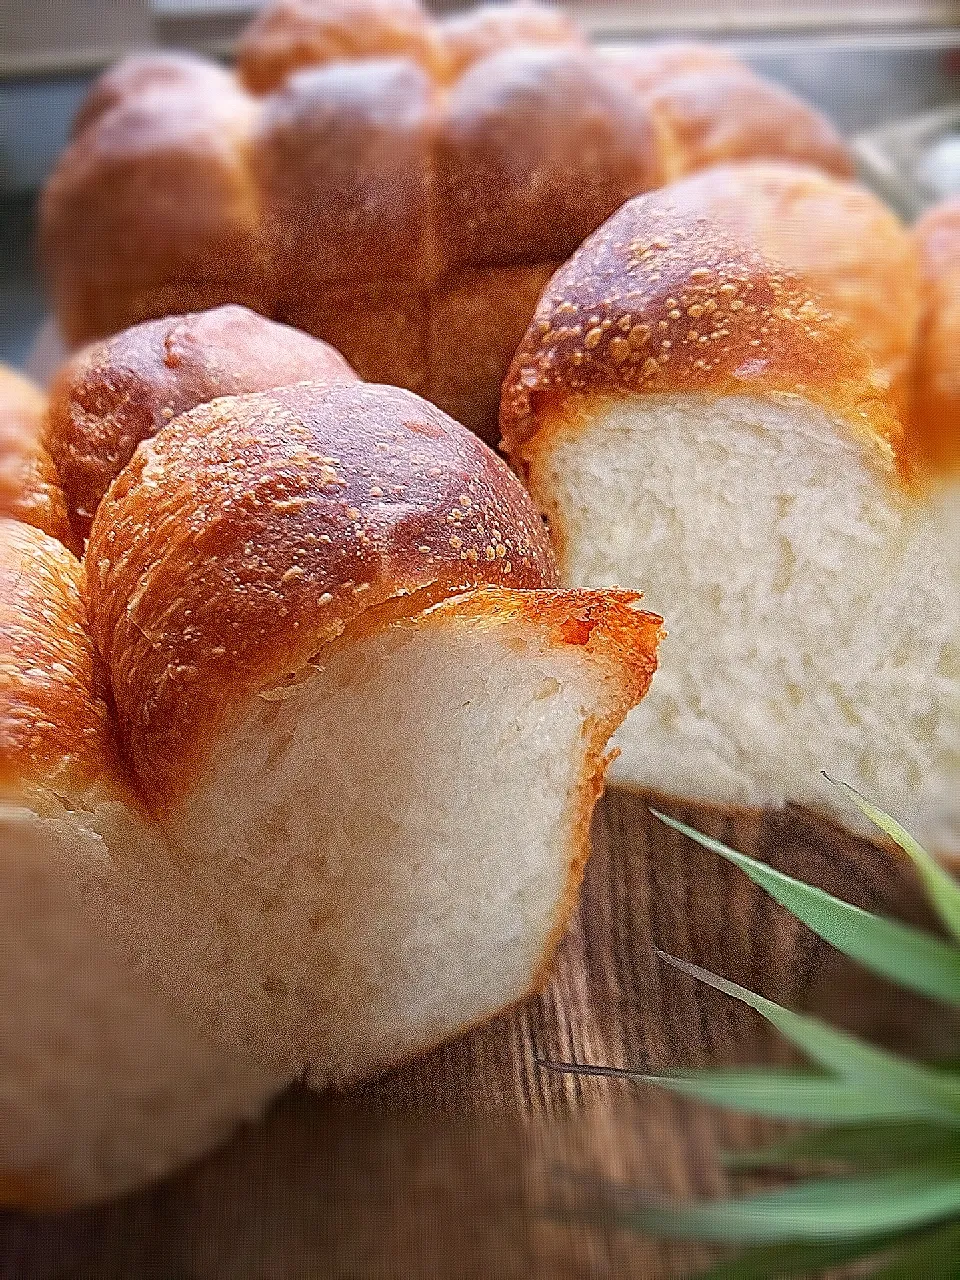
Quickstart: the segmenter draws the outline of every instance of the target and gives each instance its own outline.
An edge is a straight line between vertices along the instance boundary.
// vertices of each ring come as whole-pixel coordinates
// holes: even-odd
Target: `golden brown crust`
[[[82,564],[57,539],[18,521],[4,519],[0,521],[0,630],[3,642],[0,708],[0,784],[7,798],[15,801],[25,793],[37,791],[54,796],[63,788],[70,797],[119,773],[111,722],[81,596]]]
[[[456,13],[437,24],[445,61],[445,78],[453,82],[476,62],[505,49],[523,46],[559,46],[585,48],[588,42],[577,26],[561,9],[527,0],[517,0],[511,3],[488,3],[463,13]]]
[[[747,159],[784,159],[808,164],[840,177],[852,177],[854,169],[851,153],[827,118],[783,88],[752,74],[748,69],[733,67],[691,71],[665,79],[642,96],[664,136],[661,144],[675,167],[666,176],[677,177],[714,164]]]
[[[217,400],[177,419],[140,450],[113,485],[97,512],[86,557],[93,637],[108,666],[126,756],[152,807],[159,810],[188,788],[220,722],[246,698],[296,672],[364,612],[398,596],[433,589],[444,595],[481,583],[534,588],[555,583],[555,563],[542,522],[518,482],[491,450],[432,406],[405,391],[362,384],[318,388],[302,384],[269,393]]]
[[[577,50],[516,48],[482,61],[453,87],[440,123],[437,148],[438,240],[458,266],[505,265],[564,258],[627,198],[656,185],[661,176],[649,112],[626,83],[610,75],[595,55]]]
[[[564,14],[532,3],[493,5],[434,24],[414,0],[279,0],[263,9],[241,44],[240,64],[258,99],[223,70],[167,53],[133,60],[106,74],[80,112],[75,140],[63,155],[42,202],[41,243],[62,329],[72,345],[151,318],[239,302],[275,318],[289,319],[343,347],[363,376],[423,391],[450,360],[436,319],[464,270],[524,266],[536,271],[564,258],[625,200],[691,168],[730,156],[791,155],[836,171],[849,168],[847,153],[823,118],[714,48],[684,45],[657,46],[625,58],[591,50]],[[498,387],[476,377],[477,400],[468,402],[464,378],[449,401],[490,437],[497,431],[487,410]],[[490,364],[488,349],[466,347],[460,363],[473,369]]]
[[[73,525],[80,540],[88,535],[93,516],[110,483],[131,458],[137,446],[182,412],[221,396],[260,391],[305,380],[316,382],[353,381],[357,377],[335,349],[294,329],[270,321],[240,306],[231,306],[144,323],[80,352],[61,369],[52,389],[46,442],[60,476]]]
[[[702,216],[669,188],[630,202],[593,235],[550,282],[505,382],[500,416],[504,442],[514,464],[522,468],[526,451],[548,403],[579,392],[743,394],[796,393],[824,406],[877,448],[880,462],[902,459],[902,428],[889,407],[867,356],[854,339],[849,324],[833,316],[806,279],[785,269],[761,251],[741,227]]]
[[[45,532],[73,548],[74,541],[56,469],[43,441],[47,399],[38,388],[12,370],[0,365],[0,516],[20,520]]]
[[[230,72],[204,59],[187,54],[163,51],[129,57],[106,71],[96,82],[83,101],[72,123],[71,138],[75,139],[110,111],[134,98],[156,91],[190,94],[200,92],[218,94],[236,92],[236,80]]]
[[[922,469],[931,475],[956,475],[960,470],[960,195],[932,207],[916,224],[913,233],[922,264],[924,291],[924,311],[919,339],[915,375],[915,416],[910,428],[910,448]]]
[[[670,186],[670,197],[677,209],[723,221],[762,253],[802,276],[835,313],[848,319],[879,372],[885,375],[898,407],[906,411],[911,396],[910,369],[920,308],[920,282],[917,255],[909,234],[893,213],[876,196],[857,184],[831,177],[810,167],[787,163],[755,161],[714,167]]]
[[[284,84],[294,72],[331,63],[377,57],[403,57],[438,75],[443,73],[443,53],[433,24],[417,0],[275,0],[263,7],[239,40],[237,51],[238,73],[252,93],[264,94]]]
[[[43,193],[40,210],[40,238],[62,330],[68,343],[77,344],[148,318],[147,312],[166,314],[242,301],[269,312],[269,276],[260,238],[260,212],[249,169],[248,154],[256,107],[251,97],[227,85],[213,90],[208,76],[155,84],[142,93],[131,87],[116,105],[91,121],[68,147]]]

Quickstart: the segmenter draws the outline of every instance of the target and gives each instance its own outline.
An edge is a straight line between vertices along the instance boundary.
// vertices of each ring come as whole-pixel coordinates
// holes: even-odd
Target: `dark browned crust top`
[[[352,381],[357,377],[335,349],[294,329],[270,321],[242,307],[231,305],[201,313],[175,316],[138,325],[78,353],[61,370],[52,389],[46,445],[58,471],[75,531],[80,542],[88,535],[93,516],[110,483],[131,458],[137,446],[179,414],[217,397],[252,392],[306,380],[317,382]]]
[[[504,384],[500,418],[504,444],[515,465],[523,467],[525,450],[540,427],[544,409],[572,393],[597,391],[712,395],[790,393],[821,403],[890,461],[901,453],[902,430],[849,326],[832,314],[806,282],[763,254],[741,229],[700,215],[665,189],[629,202],[588,240],[548,285]]]
[[[174,420],[141,449],[117,478],[97,512],[85,560],[94,640],[108,667],[124,752],[152,808],[162,808],[187,789],[223,719],[254,693],[293,677],[329,642],[378,608],[405,598],[411,611],[468,587],[490,584],[532,589],[556,584],[555,562],[544,527],[529,498],[504,463],[474,436],[417,396],[396,389],[356,383],[323,387],[300,384],[264,394],[215,400]]]

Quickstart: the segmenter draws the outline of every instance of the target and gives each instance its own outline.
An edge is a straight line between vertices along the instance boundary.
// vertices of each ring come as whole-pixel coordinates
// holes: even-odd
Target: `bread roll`
[[[141,320],[234,302],[247,304],[262,312],[269,310],[269,274],[262,244],[259,199],[250,174],[249,150],[257,108],[254,100],[237,88],[230,77],[213,75],[200,61],[190,61],[172,78],[158,73],[170,65],[167,55],[139,58],[133,68],[113,72],[106,88],[94,87],[92,100],[80,113],[89,122],[76,133],[44,190],[40,205],[40,241],[61,329],[70,345],[115,332]]]
[[[175,416],[221,395],[257,391],[301,381],[354,381],[357,377],[336,350],[296,330],[269,321],[242,307],[229,305],[206,312],[147,322],[85,349],[63,365],[54,382],[44,439],[62,486],[73,529],[81,543],[87,537],[95,510],[113,480],[130,460],[138,444],[151,437]]]
[[[618,735],[614,780],[703,802],[758,807],[796,802],[822,811],[833,803],[819,770],[844,778],[893,811],[943,855],[960,850],[960,706],[957,548],[910,480],[901,426],[851,325],[827,310],[811,278],[772,260],[749,225],[700,210],[668,190],[630,202],[585,244],[549,285],[505,383],[502,422],[505,445],[551,525],[565,582],[623,586],[643,580],[652,604],[671,620],[663,670],[651,698]]]
[[[58,476],[43,439],[46,399],[39,389],[12,370],[0,365],[0,517],[14,518],[48,533],[68,545],[72,545],[73,536]]]
[[[331,63],[381,57],[407,59],[433,74],[444,74],[445,58],[434,26],[418,0],[277,0],[263,7],[237,43],[237,67],[242,82],[255,94],[266,94],[282,86],[294,72]]]
[[[674,207],[691,217],[699,215],[722,220],[772,260],[798,273],[829,308],[848,321],[905,416],[912,400],[912,364],[920,310],[921,289],[918,256],[909,232],[881,201],[857,183],[839,180],[803,166],[781,163],[754,162],[717,166],[671,186],[668,194]]]
[[[258,1112],[281,1083],[281,1076],[214,1045],[174,1013],[149,985],[132,975],[90,923],[75,891],[78,860],[95,865],[108,854],[89,822],[91,811],[113,815],[136,854],[148,857],[152,842],[133,817],[81,597],[82,566],[56,538],[16,520],[0,519],[0,629],[3,639],[0,783],[0,1205],[21,1208],[64,1208],[128,1190],[200,1155]]]
[[[406,60],[379,60],[369,63],[342,63],[297,74],[284,89],[265,100],[253,151],[255,182],[262,195],[264,222],[272,270],[278,282],[278,295],[288,307],[300,297],[312,298],[332,287],[351,288],[383,283],[387,264],[392,285],[426,286],[440,273],[430,208],[434,85],[422,70]]]
[[[695,46],[659,46],[627,59],[593,50],[561,13],[529,3],[486,6],[433,24],[413,0],[394,7],[377,0],[278,0],[259,13],[239,49],[240,84],[221,69],[163,53],[122,65],[94,87],[42,202],[42,247],[60,324],[73,345],[152,317],[236,300],[334,343],[364,377],[437,396],[440,407],[464,418],[490,442],[497,440],[495,403],[518,330],[516,308],[523,289],[498,290],[504,268],[535,278],[570,255],[587,234],[628,198],[680,173],[723,159],[786,156],[838,172],[849,168],[846,150],[828,123],[796,99],[754,77],[730,54]],[[451,303],[469,280],[478,286],[468,308],[487,307],[480,327],[457,326],[460,349],[453,351],[445,338]]]
[[[954,487],[960,470],[960,313],[960,197],[954,197],[930,209],[914,226],[914,236],[922,262],[924,293],[924,307],[915,374],[916,411],[910,436],[914,454],[925,474],[946,478]]]
[[[662,80],[641,95],[645,106],[651,111],[660,135],[665,181],[717,164],[746,159],[783,159],[808,164],[839,177],[851,177],[854,169],[849,150],[826,117],[782,87],[758,77],[742,66],[725,69],[719,66],[712,70],[693,69]]]
[[[84,564],[89,617],[75,621],[78,637],[103,663],[96,735],[74,733],[67,699],[46,713],[55,745],[80,742],[115,761],[109,779],[73,801],[58,857],[92,917],[139,975],[227,1050],[253,1053],[275,1077],[305,1073],[317,1083],[343,1082],[371,1074],[491,1015],[541,982],[574,902],[587,853],[590,815],[607,764],[606,741],[652,678],[661,621],[635,609],[636,592],[559,592],[546,530],[517,479],[476,437],[409,392],[332,377],[256,394],[209,398],[221,368],[226,386],[243,378],[241,344],[221,341],[232,320],[248,336],[251,323],[290,347],[288,367],[297,373],[307,339],[232,311],[122,334],[59,382],[62,404],[88,407],[73,423],[94,476],[141,439],[95,510]],[[205,401],[156,429],[157,416],[200,397]],[[187,333],[199,347],[159,368],[158,352],[182,351]],[[40,765],[38,786],[71,797]],[[24,724],[34,716],[15,689],[11,705]],[[251,364],[261,352],[253,339],[245,349]]]
[[[446,80],[454,81],[474,64],[493,54],[515,47],[586,47],[587,41],[574,22],[558,8],[528,0],[513,0],[513,2],[482,4],[463,13],[456,13],[439,21],[438,32],[443,50]]]
[[[500,53],[472,67],[453,88],[441,119],[438,146],[438,237],[455,266],[509,265],[563,257],[629,196],[658,184],[660,172],[649,115],[630,86],[609,74],[603,63],[586,50],[521,48]]]

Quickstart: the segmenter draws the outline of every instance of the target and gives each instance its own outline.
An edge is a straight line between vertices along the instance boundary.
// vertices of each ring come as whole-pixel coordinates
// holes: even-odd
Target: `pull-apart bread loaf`
[[[661,620],[636,608],[637,592],[559,590],[547,532],[518,479],[476,436],[410,392],[330,377],[263,392],[210,398],[216,367],[238,375],[229,353],[207,344],[203,402],[156,427],[163,405],[195,400],[196,363],[154,362],[157,328],[149,323],[79,358],[60,378],[48,426],[50,453],[87,461],[68,497],[71,511],[93,516],[83,567],[87,615],[75,628],[98,662],[102,732],[109,735],[117,791],[75,790],[51,778],[30,781],[24,802],[37,819],[50,789],[62,794],[71,814],[62,854],[115,946],[218,1041],[251,1052],[276,1073],[303,1073],[318,1084],[347,1081],[375,1072],[488,1017],[541,982],[574,903],[587,854],[590,813],[603,780],[609,737],[646,690],[654,670]],[[71,733],[52,700],[47,709],[55,741]],[[94,482],[115,467],[117,475],[97,505]],[[219,330],[214,316],[164,322]]]
[[[958,549],[938,505],[911,479],[899,420],[889,404],[890,369],[899,370],[899,315],[889,314],[889,333],[880,332],[881,314],[853,292],[845,315],[843,260],[818,262],[803,260],[808,248],[757,220],[766,197],[745,214],[730,209],[725,194],[733,175],[718,174],[633,200],[596,233],[550,283],[505,384],[502,420],[505,447],[551,526],[565,583],[626,586],[642,580],[651,604],[670,619],[664,666],[652,695],[619,733],[615,780],[710,804],[761,807],[793,801],[821,810],[832,798],[819,773],[826,769],[880,799],[942,854],[960,853],[960,653],[958,649]],[[864,228],[865,199],[838,191],[834,217]],[[902,296],[894,278],[885,292],[879,256],[872,274],[882,298]],[[821,224],[812,235],[829,257],[831,233]],[[825,219],[825,193],[814,184],[810,197]],[[791,179],[783,176],[783,201],[789,204]],[[881,371],[869,354],[888,353]]]
[[[262,10],[240,43],[237,76],[196,59],[168,54],[134,58],[107,73],[79,110],[73,137],[43,195],[41,240],[59,321],[72,345],[150,318],[235,301],[333,342],[364,378],[414,389],[494,442],[502,377],[552,271],[627,198],[723,158],[788,156],[839,174],[850,172],[850,156],[833,129],[814,110],[754,76],[732,58],[698,46],[656,46],[638,63],[593,50],[564,16],[535,4],[494,5],[436,23],[412,0],[277,0]]]

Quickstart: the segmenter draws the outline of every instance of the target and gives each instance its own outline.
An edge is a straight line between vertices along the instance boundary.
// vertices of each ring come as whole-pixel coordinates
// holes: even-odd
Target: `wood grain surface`
[[[598,808],[581,906],[545,991],[487,1026],[385,1078],[342,1096],[290,1090],[262,1121],[201,1164],[122,1202],[53,1218],[0,1217],[0,1280],[285,1280],[302,1277],[365,1278],[633,1277],[648,1280],[691,1275],[711,1256],[698,1246],[664,1244],[611,1228],[596,1217],[609,1185],[629,1186],[647,1197],[704,1196],[729,1191],[718,1153],[763,1136],[763,1124],[676,1100],[649,1086],[562,1074],[542,1064],[574,1061],[653,1070],[712,1062],[787,1061],[786,1052],[755,1015],[663,964],[654,948],[695,961],[779,1000],[822,1007],[855,1029],[916,1042],[918,1026],[945,1031],[915,1000],[904,1010],[884,985],[866,980],[720,859],[665,828],[648,814],[649,797],[613,791]],[[910,876],[893,856],[802,812],[730,815],[659,800],[658,805],[742,849],[856,901],[915,917],[920,909]]]

